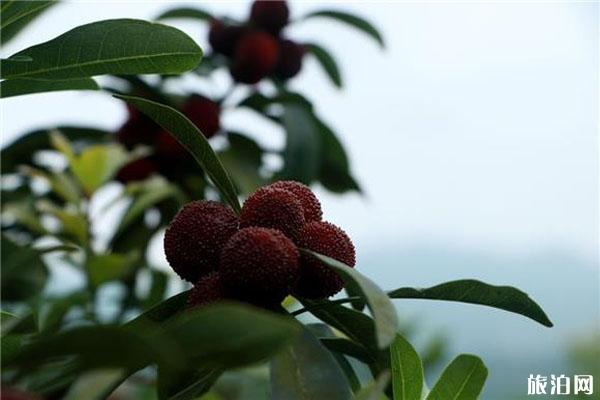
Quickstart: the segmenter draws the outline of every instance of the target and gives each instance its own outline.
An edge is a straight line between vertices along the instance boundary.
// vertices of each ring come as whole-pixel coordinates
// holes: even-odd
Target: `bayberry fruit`
[[[299,201],[303,209],[304,215],[305,222],[318,221],[322,220],[322,211],[320,202],[308,186],[296,181],[279,181],[267,186],[273,188],[286,190],[292,193]]]
[[[235,48],[234,56],[230,71],[233,79],[239,82],[249,84],[255,84],[265,77],[274,70],[278,60],[279,48],[275,39],[270,35],[264,32],[258,31],[253,31],[242,36]]]
[[[222,251],[219,267],[223,285],[236,297],[248,302],[259,305],[273,305],[281,302],[290,292],[298,278],[299,270],[299,251],[291,240],[278,230],[265,228],[252,227],[242,229],[230,238]]]
[[[220,203],[212,201],[195,201],[185,205],[172,220],[166,231],[164,239],[164,245],[166,257],[170,265],[181,278],[193,283],[197,282],[199,278],[217,269],[220,251],[225,243],[237,230],[238,220],[235,214],[228,208]]]
[[[289,18],[289,10],[286,1],[276,0],[257,0],[252,4],[250,18],[251,22],[274,35],[276,35],[287,25]]]
[[[355,249],[350,239],[342,229],[328,222],[317,221],[306,224],[299,233],[297,243],[300,248],[305,248],[340,261],[353,268],[355,264]],[[329,297],[339,292],[344,286],[343,280],[336,272],[319,260],[308,254],[302,254],[300,265],[300,278],[294,290],[294,294],[308,299],[320,299]]]

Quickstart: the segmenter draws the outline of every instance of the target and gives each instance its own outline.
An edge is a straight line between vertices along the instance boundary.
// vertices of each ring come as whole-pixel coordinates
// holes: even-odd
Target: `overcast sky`
[[[374,22],[382,31],[388,45],[383,52],[367,38],[340,25],[317,19],[291,27],[289,36],[322,43],[338,57],[346,84],[344,91],[334,90],[314,61],[306,62],[302,75],[296,80],[297,88],[315,101],[320,114],[336,128],[349,150],[355,172],[366,191],[368,197],[324,195],[325,215],[348,230],[358,243],[374,249],[376,245],[406,246],[422,242],[491,251],[524,252],[562,249],[595,261],[598,250],[598,2],[561,3],[434,3],[418,2],[337,3],[330,6],[358,12]],[[2,143],[34,128],[70,123],[92,124],[112,129],[120,125],[125,113],[120,102],[103,93],[55,93],[2,100]],[[77,25],[102,19],[125,17],[149,19],[177,2],[78,2],[57,5],[1,51],[4,56],[67,31]],[[248,2],[215,2],[203,6],[218,14],[232,13],[241,17],[247,14]],[[205,44],[205,30],[202,24],[173,21],[201,44]],[[256,122],[254,132],[264,143],[278,143],[278,134]],[[322,3],[298,2],[292,4],[292,15],[297,17],[309,10],[325,7]],[[248,116],[233,114],[225,116],[227,126],[247,126]]]

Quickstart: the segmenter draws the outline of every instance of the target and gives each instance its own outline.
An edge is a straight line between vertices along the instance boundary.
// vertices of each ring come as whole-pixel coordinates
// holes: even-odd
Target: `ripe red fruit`
[[[228,25],[216,19],[211,21],[209,33],[209,42],[214,52],[230,57],[233,55],[235,47],[246,28],[240,26]]]
[[[252,4],[250,18],[251,22],[257,26],[275,35],[279,33],[283,27],[287,25],[289,18],[289,10],[286,1],[276,0],[257,0]]]
[[[121,168],[117,173],[116,178],[119,182],[126,183],[134,181],[143,180],[147,178],[157,171],[157,167],[155,163],[149,158],[141,158],[130,162]]]
[[[169,159],[173,159],[178,158],[187,154],[186,149],[167,131],[162,130],[156,135],[154,144],[156,153],[161,157]]]
[[[199,128],[206,138],[210,138],[216,134],[220,128],[220,106],[211,100],[203,96],[194,94],[190,96],[182,106],[182,113],[193,123]]]
[[[231,237],[222,251],[219,269],[223,283],[234,296],[248,302],[259,305],[273,305],[281,302],[290,291],[298,279],[299,269],[299,251],[290,239],[278,230],[265,228],[252,227],[243,229]]]
[[[129,116],[127,120],[119,129],[116,133],[116,139],[127,148],[131,149],[140,144],[152,144],[157,133],[161,128],[148,117],[132,108],[128,107],[128,112]]]
[[[267,186],[273,188],[286,190],[292,193],[299,201],[303,209],[304,215],[305,222],[318,221],[322,220],[322,211],[320,202],[308,186],[296,181],[279,181]]]
[[[343,230],[333,224],[326,222],[317,221],[306,224],[298,235],[297,243],[299,247],[308,249],[342,262],[351,267],[355,266],[355,250],[351,240]],[[302,254],[300,265],[300,278],[294,290],[294,294],[304,298],[315,299],[327,298],[339,292],[343,288],[344,283],[341,277],[325,264],[310,255]]]
[[[227,295],[225,290],[221,282],[219,273],[213,272],[201,278],[195,284],[188,294],[187,303],[188,308],[193,308],[208,305],[226,299]]]
[[[185,205],[172,220],[165,233],[164,242],[165,254],[170,265],[181,278],[194,283],[201,277],[217,269],[220,251],[224,244],[237,230],[238,220],[232,210],[217,202],[211,201],[195,201]]]
[[[250,84],[256,83],[273,71],[277,63],[279,48],[275,39],[270,35],[264,32],[257,31],[253,31],[242,36],[235,48],[234,56],[230,71],[233,78],[238,82]]]
[[[279,43],[279,59],[276,67],[274,73],[276,76],[282,79],[289,79],[295,76],[301,70],[303,58],[305,51],[304,47],[290,40],[281,40]]]
[[[295,238],[297,234],[305,223],[304,212],[301,203],[292,192],[283,189],[268,187],[263,187],[254,192],[244,203],[240,215],[240,228],[253,227],[262,227],[276,229],[281,231],[290,238]]]

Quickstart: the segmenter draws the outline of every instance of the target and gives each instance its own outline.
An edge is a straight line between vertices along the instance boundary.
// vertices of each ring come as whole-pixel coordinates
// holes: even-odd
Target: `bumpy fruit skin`
[[[164,239],[164,247],[167,260],[176,273],[183,279],[193,283],[197,282],[200,277],[204,276],[218,268],[219,256],[222,247],[237,230],[238,224],[238,219],[232,211],[220,203],[212,201],[195,201],[185,205],[172,220],[166,231]]]
[[[287,25],[289,18],[289,10],[286,1],[276,0],[257,0],[252,4],[250,18],[251,22],[274,35],[276,35]]]
[[[187,300],[187,308],[194,308],[204,306],[224,300],[228,298],[226,291],[221,282],[220,276],[218,272],[213,272],[201,278],[194,284],[194,286],[190,291]]]
[[[282,301],[290,292],[299,277],[299,251],[292,241],[281,232],[274,229],[252,227],[242,229],[229,240],[222,251],[219,269],[223,284],[235,297],[253,304],[265,306],[272,306]]]
[[[240,215],[240,228],[255,227],[262,227],[275,229],[279,230],[293,240],[305,223],[304,212],[301,203],[292,192],[283,189],[268,187],[263,187],[254,192],[244,203]]]
[[[279,59],[276,67],[274,73],[278,78],[286,80],[291,78],[297,75],[301,69],[303,57],[305,53],[304,47],[290,40],[281,40],[279,43]]]
[[[234,50],[241,36],[243,35],[245,28],[240,26],[228,25],[221,21],[215,19],[211,21],[209,33],[209,42],[214,52],[230,57],[233,56]]]
[[[116,133],[117,141],[124,145],[127,148],[131,150],[137,145],[142,144],[152,145],[157,133],[162,129],[148,117],[134,109],[128,107],[128,119],[119,129]]]
[[[121,168],[118,172],[116,176],[117,181],[125,184],[131,182],[136,181],[143,180],[147,178],[157,171],[157,166],[150,158],[146,157],[147,158],[141,158],[130,162]]]
[[[297,245],[301,248],[305,248],[340,261],[351,267],[355,267],[355,249],[350,239],[344,231],[331,223],[319,221],[306,224],[298,235]],[[300,278],[294,290],[295,295],[310,299],[320,299],[329,297],[339,292],[343,288],[344,283],[341,277],[324,263],[307,254],[302,254],[300,265]]]
[[[259,31],[253,31],[243,35],[236,46],[233,59],[230,70],[232,76],[235,81],[248,84],[255,84],[272,72],[276,66],[279,55],[279,47],[276,40],[272,36],[267,33]]]
[[[190,96],[182,106],[182,113],[193,123],[199,128],[206,138],[209,138],[215,135],[220,129],[220,106],[211,100],[203,96],[195,94]]]
[[[322,219],[322,210],[320,202],[308,186],[296,181],[279,181],[267,186],[271,188],[286,190],[290,192],[299,200],[304,212],[304,218],[306,222],[319,221]]]

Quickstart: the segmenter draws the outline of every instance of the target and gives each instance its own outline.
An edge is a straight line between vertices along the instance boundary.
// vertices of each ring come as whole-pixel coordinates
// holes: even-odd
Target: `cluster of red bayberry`
[[[145,115],[132,108],[128,108],[128,119],[116,133],[117,140],[130,150],[139,145],[147,145],[153,149],[153,153],[146,157],[138,159],[125,165],[117,174],[117,180],[125,183],[145,179],[154,173],[159,172],[167,176],[175,174],[178,166],[190,158],[188,153],[175,138]],[[180,108],[181,112],[196,125],[207,138],[214,136],[220,129],[220,105],[203,96],[195,94],[188,97]]]
[[[355,249],[350,239],[343,230],[328,222],[323,221],[320,203],[314,194],[306,185],[293,181],[280,181],[256,190],[246,201],[238,218],[231,209],[218,202],[210,201],[194,201],[184,206],[173,219],[166,231],[164,242],[165,254],[170,265],[181,278],[195,284],[188,298],[188,304],[193,307],[207,304],[226,299],[238,300],[269,308],[277,306],[289,294],[304,298],[321,299],[334,295],[343,288],[343,280],[339,275],[314,257],[300,252],[299,248],[311,250],[340,261],[351,267],[355,266]]]
[[[229,61],[229,67],[231,75],[235,81],[248,84],[253,84],[268,76],[284,80],[293,77],[300,71],[305,50],[302,45],[282,36],[282,30],[289,22],[289,10],[285,1],[271,1],[257,0],[252,5],[249,19],[245,24],[239,25],[215,19],[211,23],[209,34],[209,42],[214,52],[226,56]]]

